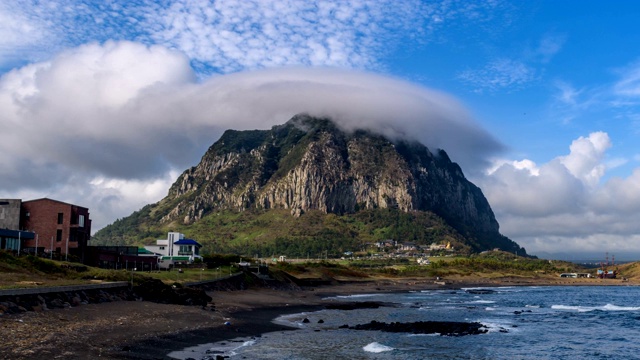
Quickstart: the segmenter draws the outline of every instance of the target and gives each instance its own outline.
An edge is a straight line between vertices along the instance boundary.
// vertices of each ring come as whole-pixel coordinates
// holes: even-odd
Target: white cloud
[[[591,133],[588,138],[581,137],[573,142],[570,147],[570,155],[559,158],[560,162],[565,166],[574,177],[582,181],[583,184],[593,187],[598,184],[600,179],[604,174],[606,166],[602,163],[605,151],[612,146],[607,134],[602,132]]]
[[[477,68],[471,68],[459,72],[456,77],[461,81],[473,87],[475,92],[491,91],[489,92],[507,89],[519,89],[539,79],[542,66],[548,64],[551,60],[561,49],[565,40],[564,36],[553,34],[546,34],[540,41],[536,49],[512,49],[509,51],[516,51],[516,55],[511,55],[496,57],[487,62],[484,66]],[[564,91],[564,100],[570,100],[571,93]],[[560,84],[565,88],[562,90],[569,90],[565,84]]]
[[[459,73],[457,78],[477,89],[477,91],[493,91],[506,88],[518,87],[526,84],[532,81],[536,78],[536,74],[535,69],[523,62],[506,58],[500,58],[490,62],[483,69],[470,69]]]
[[[158,46],[147,46],[130,42],[108,42],[102,45],[94,43],[67,50],[49,61],[25,66],[0,77],[0,127],[6,130],[0,146],[0,197],[29,190],[93,207],[109,207],[119,216],[120,204],[139,204],[140,197],[147,197],[141,189],[159,181],[166,185],[167,174],[185,169],[194,164],[225,129],[266,129],[285,122],[299,112],[332,117],[347,129],[364,127],[393,136],[411,137],[433,148],[442,147],[468,172],[481,171],[491,154],[501,148],[500,144],[474,122],[461,104],[449,95],[395,79],[361,72],[322,68],[317,69],[287,68],[219,76],[203,82],[196,81],[188,60],[182,53]],[[153,193],[148,193],[150,202],[158,200]]]
[[[565,36],[554,34],[547,34],[541,39],[537,49],[535,50],[535,54],[540,57],[540,61],[543,63],[548,63],[562,48],[566,40]]]
[[[26,13],[20,3],[2,2],[0,5],[0,68],[5,64],[10,64],[22,61],[21,55],[25,53],[33,54],[37,52],[35,48],[43,42],[46,36],[47,30],[44,24],[38,21],[33,21],[34,19],[30,14]]]
[[[508,17],[501,1],[470,4],[466,1],[449,1],[425,2],[418,0],[395,1],[391,0],[328,1],[292,0],[173,0],[160,2],[151,0],[128,1],[124,0],[103,1],[77,0],[12,0],[0,4],[0,61],[0,72],[16,65],[41,61],[60,51],[87,43],[126,40],[140,42],[148,45],[157,44],[184,52],[190,59],[198,74],[203,77],[213,74],[282,66],[326,66],[362,69],[379,69],[384,67],[380,59],[408,41],[415,47],[437,40],[443,28],[479,26],[485,31],[496,28],[503,19],[495,13]]]
[[[240,1],[212,2],[204,0],[200,1],[174,1],[168,6],[158,9],[154,16],[145,19],[158,30],[149,36],[155,42],[179,48],[195,61],[212,67],[219,72],[226,73],[247,69],[287,65],[332,66],[364,69],[377,66],[376,57],[390,45],[384,42],[394,36],[388,28],[373,25],[386,22],[392,28],[399,28],[408,23],[420,28],[422,20],[419,16],[420,2],[406,2],[400,5],[376,1],[342,2],[284,1]]]
[[[580,252],[591,251],[601,252],[612,251],[621,252],[636,251],[640,225],[636,218],[640,208],[640,169],[636,169],[628,178],[605,177],[607,166],[606,153],[612,146],[609,136],[603,132],[595,132],[586,137],[581,137],[573,141],[568,155],[558,157],[545,164],[537,165],[527,159],[517,162],[502,161],[500,166],[485,177],[476,180],[488,199],[501,226],[501,231],[532,253],[541,252]]]
[[[621,78],[614,84],[613,89],[614,94],[621,97],[634,99],[640,97],[640,60],[618,71]]]
[[[577,105],[579,97],[583,91],[575,89],[572,85],[564,81],[555,81],[554,84],[560,93],[556,97],[557,100],[563,104],[573,106]]]

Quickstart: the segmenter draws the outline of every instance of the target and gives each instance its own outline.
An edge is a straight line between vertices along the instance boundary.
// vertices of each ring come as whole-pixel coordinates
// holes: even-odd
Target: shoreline
[[[171,351],[179,351],[189,347],[238,338],[252,338],[268,332],[296,330],[290,327],[273,323],[272,320],[281,315],[320,310],[333,302],[329,297],[345,295],[433,290],[458,290],[462,288],[513,286],[639,286],[637,282],[605,281],[570,281],[576,279],[552,281],[539,279],[514,278],[489,281],[480,279],[469,280],[447,279],[447,285],[434,284],[433,280],[413,278],[409,279],[380,279],[376,281],[351,282],[294,290],[275,290],[263,288],[252,288],[245,290],[207,292],[213,299],[216,311],[208,311],[196,306],[171,305],[140,301],[121,301],[99,304],[92,304],[69,308],[0,316],[0,336],[4,339],[0,346],[0,359],[83,359],[100,357],[106,359],[173,359],[167,356]]]

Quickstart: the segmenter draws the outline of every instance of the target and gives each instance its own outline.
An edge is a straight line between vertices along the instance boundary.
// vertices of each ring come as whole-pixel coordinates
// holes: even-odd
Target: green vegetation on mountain
[[[161,226],[150,226],[154,219],[141,217],[142,210],[136,214],[139,225],[134,225],[129,218],[121,219],[96,234],[92,240],[93,243],[113,244],[115,242],[142,245],[164,237],[168,231],[178,231],[184,233],[187,237],[196,239],[204,246],[203,253],[233,253],[263,257],[285,255],[291,257],[341,257],[344,251],[363,252],[372,251],[373,243],[389,239],[412,242],[418,245],[441,244],[449,243],[461,253],[471,252],[466,239],[436,215],[428,212],[412,212],[406,213],[396,209],[385,209],[363,210],[353,214],[340,215],[311,211],[299,217],[292,217],[287,210],[276,209],[236,212],[228,210],[209,214],[199,221],[190,225],[172,223]]]
[[[475,253],[496,248],[526,256],[526,251],[517,244],[499,233],[499,225],[482,191],[466,179],[459,166],[450,160],[444,150],[431,151],[423,144],[407,140],[392,140],[368,130],[345,131],[330,120],[297,114],[286,123],[267,130],[236,131],[228,130],[204,154],[199,164],[184,171],[171,187],[165,198],[107,226],[94,236],[92,244],[125,244],[146,245],[166,236],[167,231],[179,231],[203,244],[203,253],[224,252],[264,257],[283,255],[291,257],[335,257],[347,252],[369,252],[372,243],[385,240],[422,245],[450,243],[459,254]]]

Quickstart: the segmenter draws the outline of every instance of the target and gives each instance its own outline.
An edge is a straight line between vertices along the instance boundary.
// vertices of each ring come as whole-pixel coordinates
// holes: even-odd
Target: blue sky
[[[579,252],[640,254],[640,225],[635,216],[640,212],[640,101],[640,32],[636,27],[640,4],[634,1],[486,1],[482,2],[454,1],[33,1],[11,0],[0,3],[0,125],[5,131],[0,148],[0,197],[32,199],[45,196],[90,207],[95,230],[165,196],[169,186],[185,168],[195,165],[208,146],[227,128],[245,129],[268,128],[301,111],[339,118],[344,128],[367,126],[393,136],[409,135],[432,147],[443,147],[485,193],[501,225],[501,231],[533,253]]]

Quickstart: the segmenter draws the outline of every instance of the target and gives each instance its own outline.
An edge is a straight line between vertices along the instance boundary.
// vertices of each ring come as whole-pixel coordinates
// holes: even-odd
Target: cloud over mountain
[[[198,83],[187,58],[181,53],[159,46],[145,46],[137,43],[109,41],[103,44],[92,43],[65,51],[50,61],[32,64],[9,72],[0,78],[0,106],[5,110],[0,116],[0,123],[6,130],[6,140],[0,144],[0,187],[6,190],[28,189],[47,192],[57,188],[85,182],[96,188],[117,181],[129,182],[134,188],[137,181],[163,179],[172,171],[180,171],[196,162],[206,149],[226,129],[265,129],[284,122],[294,115],[302,112],[335,118],[345,129],[366,128],[394,137],[410,137],[434,148],[443,148],[468,171],[479,171],[488,163],[490,155],[501,149],[500,143],[477,125],[459,102],[449,95],[388,77],[361,72],[322,68],[313,69],[285,68],[218,76]]]

